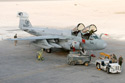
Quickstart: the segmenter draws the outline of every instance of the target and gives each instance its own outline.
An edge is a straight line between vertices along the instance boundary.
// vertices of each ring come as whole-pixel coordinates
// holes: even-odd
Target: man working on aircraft
[[[110,61],[111,59],[112,63],[117,63],[117,58],[115,54],[111,54],[110,57],[111,55]]]
[[[94,32],[92,29],[90,32],[89,30],[89,33],[87,33],[84,35],[88,40],[89,38]]]
[[[115,54],[113,54],[113,57],[114,63],[117,63],[117,58]]]
[[[17,34],[16,35],[15,33],[14,38],[17,38]],[[15,40],[15,47],[17,43],[17,40]]]

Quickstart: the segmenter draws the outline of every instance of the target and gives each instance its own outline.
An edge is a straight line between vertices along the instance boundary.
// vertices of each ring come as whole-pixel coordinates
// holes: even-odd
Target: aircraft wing
[[[44,36],[34,36],[30,37],[20,38],[8,39],[6,40],[38,40],[51,39],[70,39],[67,37],[54,35],[46,35]]]

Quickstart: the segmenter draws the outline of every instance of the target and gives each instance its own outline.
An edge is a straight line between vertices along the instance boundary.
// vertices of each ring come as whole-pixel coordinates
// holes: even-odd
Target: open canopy
[[[84,29],[85,27],[83,23],[79,23],[77,26],[77,30],[81,30],[80,31]]]
[[[97,27],[93,24],[92,24],[88,26],[83,29],[82,28],[82,33],[85,33],[92,30],[95,32],[97,31]]]
[[[82,23],[79,23],[73,30],[73,32],[78,31],[80,31],[84,29],[85,27],[86,26]]]
[[[93,30],[95,33],[97,31],[97,27],[93,24],[92,23],[89,27],[89,31]]]

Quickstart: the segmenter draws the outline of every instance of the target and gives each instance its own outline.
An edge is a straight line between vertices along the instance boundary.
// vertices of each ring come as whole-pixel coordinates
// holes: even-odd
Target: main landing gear
[[[52,49],[44,49],[47,53],[51,53]]]

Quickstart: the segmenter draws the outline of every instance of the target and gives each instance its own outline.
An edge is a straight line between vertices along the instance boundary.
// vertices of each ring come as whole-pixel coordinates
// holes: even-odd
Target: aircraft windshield
[[[90,39],[99,39],[99,37],[95,34],[94,34],[90,36]]]
[[[98,37],[96,36],[92,36],[96,39],[98,39]]]

